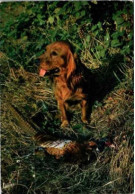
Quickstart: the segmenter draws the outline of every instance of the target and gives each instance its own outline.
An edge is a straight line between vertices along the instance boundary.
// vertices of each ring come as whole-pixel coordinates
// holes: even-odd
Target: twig
[[[112,184],[118,180],[120,180],[122,178],[118,178],[114,180],[109,182],[106,184],[101,187],[104,187],[108,185]]]

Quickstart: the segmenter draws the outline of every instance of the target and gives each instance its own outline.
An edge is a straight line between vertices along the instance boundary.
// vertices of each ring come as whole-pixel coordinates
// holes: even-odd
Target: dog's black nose
[[[40,64],[40,59],[36,59],[35,62],[38,67]]]

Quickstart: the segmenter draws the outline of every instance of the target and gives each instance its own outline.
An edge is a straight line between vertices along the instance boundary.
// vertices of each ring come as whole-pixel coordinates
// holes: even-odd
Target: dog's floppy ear
[[[68,51],[67,60],[67,71],[68,69],[67,74],[67,80],[69,78],[71,74],[75,71],[76,67],[75,60],[74,61],[74,56],[70,50]]]

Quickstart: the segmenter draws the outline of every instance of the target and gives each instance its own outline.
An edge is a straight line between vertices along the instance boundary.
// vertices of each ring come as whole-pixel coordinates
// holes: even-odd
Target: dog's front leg
[[[83,99],[81,103],[82,110],[82,114],[81,118],[83,122],[84,123],[88,124],[88,104],[87,100]]]
[[[65,127],[68,126],[69,123],[67,118],[66,109],[66,103],[62,100],[58,100],[58,106],[61,113],[61,120],[62,122],[61,127]]]

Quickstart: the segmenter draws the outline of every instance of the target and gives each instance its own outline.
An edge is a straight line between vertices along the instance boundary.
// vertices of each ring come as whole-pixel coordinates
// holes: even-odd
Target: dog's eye
[[[54,51],[50,54],[53,56],[57,56],[59,54],[55,51]]]

